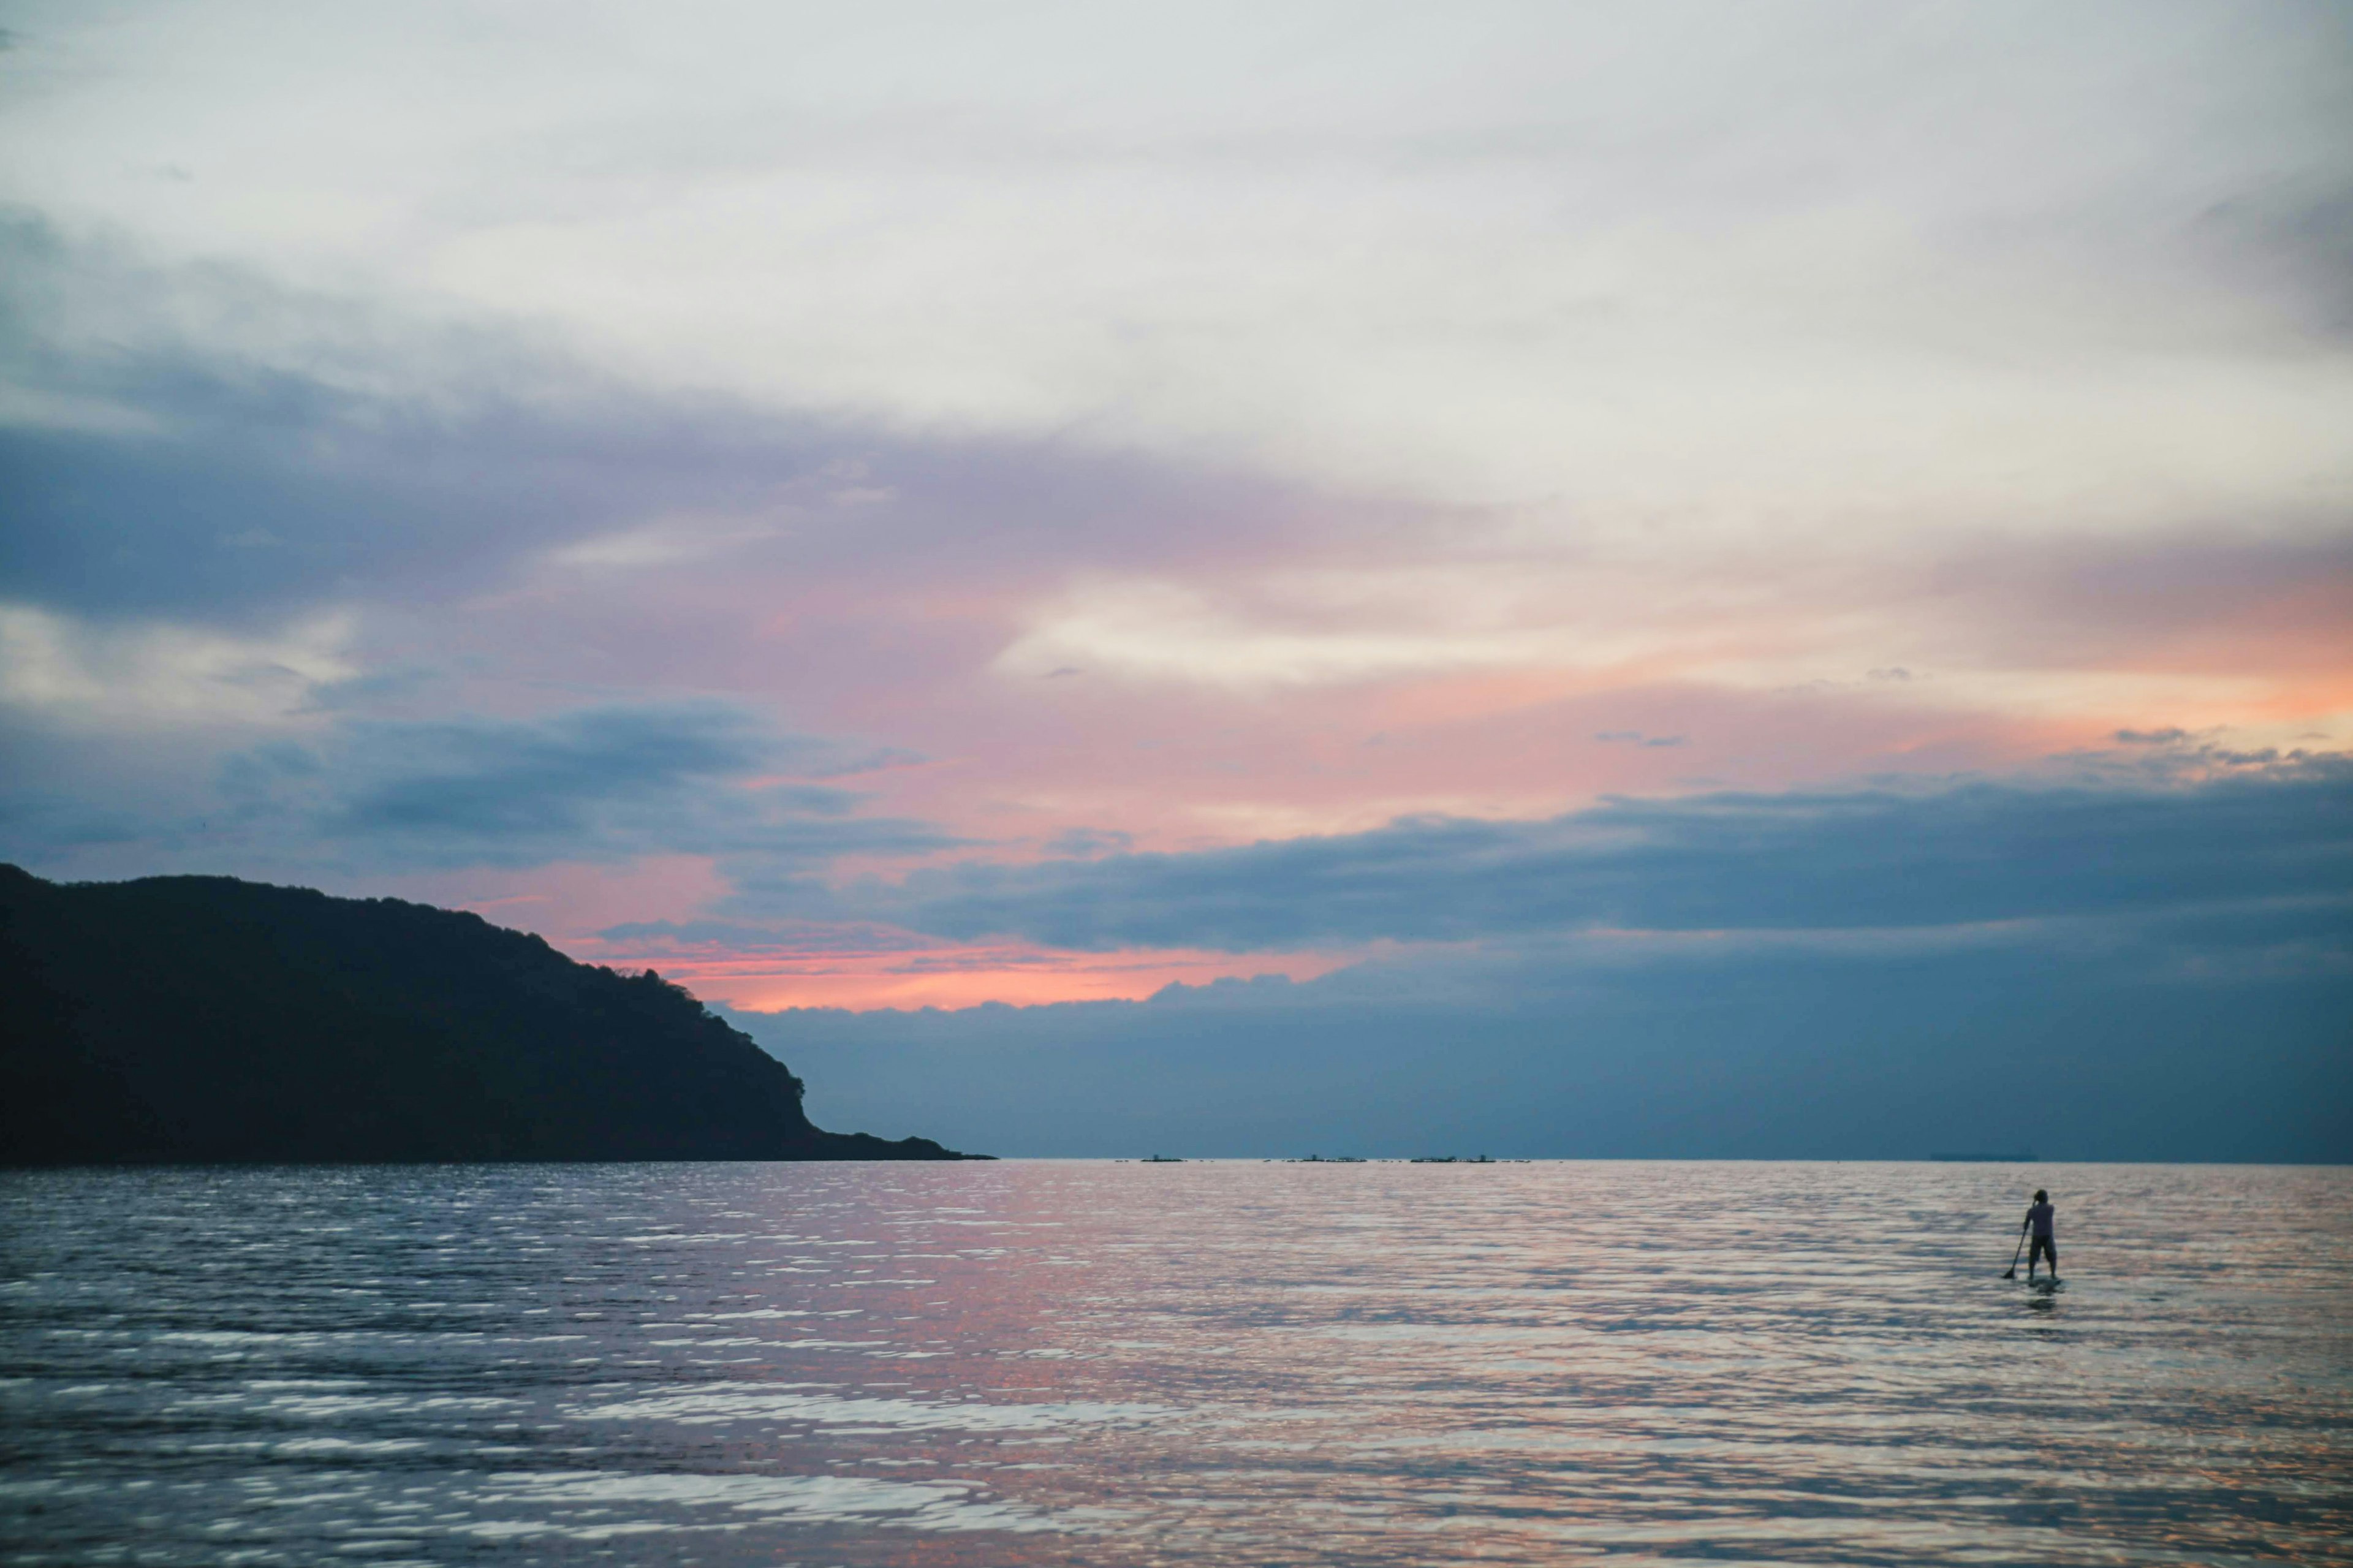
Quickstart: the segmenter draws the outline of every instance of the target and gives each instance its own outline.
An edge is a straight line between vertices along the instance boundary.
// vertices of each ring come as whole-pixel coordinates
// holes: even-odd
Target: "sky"
[[[2353,14],[2322,5],[913,5],[423,4],[389,9],[10,1],[0,69],[0,857],[59,879],[212,872],[470,909],[588,960],[681,979],[808,1077],[818,1120],[1017,1152],[1375,1152],[1862,1154],[2030,1144],[2055,1157],[2353,1159]]]

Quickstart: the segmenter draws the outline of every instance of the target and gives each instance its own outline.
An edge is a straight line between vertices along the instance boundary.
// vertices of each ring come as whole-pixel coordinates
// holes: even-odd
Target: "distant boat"
[[[1932,1162],[1946,1163],[2035,1163],[2037,1157],[2031,1151],[2005,1152],[1935,1152],[1928,1157]]]
[[[1187,1163],[1180,1157],[1160,1156],[1155,1154],[1140,1163]]]

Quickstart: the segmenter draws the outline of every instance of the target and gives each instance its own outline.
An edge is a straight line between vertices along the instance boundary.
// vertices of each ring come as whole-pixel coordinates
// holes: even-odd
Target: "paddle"
[[[2014,1279],[2017,1261],[2025,1246],[2026,1229],[2022,1224],[2018,1243],[2014,1249],[2012,1261],[2008,1269],[2002,1277],[2005,1279]]]

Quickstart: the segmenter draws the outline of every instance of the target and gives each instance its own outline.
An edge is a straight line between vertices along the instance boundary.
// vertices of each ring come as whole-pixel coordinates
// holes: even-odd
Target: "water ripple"
[[[2307,1169],[1620,1163],[1456,1166],[1007,1163],[991,1166],[550,1166],[7,1173],[0,1178],[0,1561],[11,1564],[581,1562],[990,1565],[1557,1563],[1595,1555],[1637,1563],[2353,1563],[2353,1172]],[[2027,1184],[2059,1195],[2068,1281],[2053,1290],[1999,1279]]]

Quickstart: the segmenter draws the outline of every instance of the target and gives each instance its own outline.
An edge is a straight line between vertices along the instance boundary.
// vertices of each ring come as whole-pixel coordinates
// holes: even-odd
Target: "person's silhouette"
[[[2029,1279],[2033,1279],[2037,1262],[2048,1258],[2052,1279],[2059,1278],[2054,1238],[2054,1209],[2045,1190],[2038,1189],[2021,1225],[2021,1230],[2031,1230],[2031,1250],[2029,1256]]]

